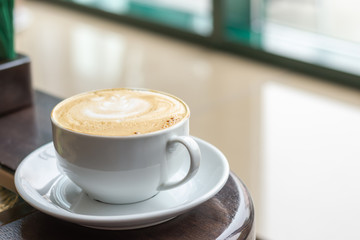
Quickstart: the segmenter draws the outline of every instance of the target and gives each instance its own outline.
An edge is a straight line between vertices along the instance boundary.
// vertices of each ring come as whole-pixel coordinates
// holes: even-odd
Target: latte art
[[[151,111],[151,104],[145,100],[140,98],[135,98],[132,96],[122,96],[118,94],[114,94],[113,96],[107,96],[97,97],[89,100],[93,103],[89,106],[78,106],[82,112],[81,112],[84,116],[84,118],[102,120],[106,119],[111,120],[117,120],[119,121],[143,115]]]
[[[175,97],[156,92],[143,90],[117,89],[101,90],[78,95],[65,100],[56,106],[52,113],[52,117],[58,124],[67,129],[78,132],[95,135],[116,136],[127,136],[137,134],[143,134],[160,130],[170,127],[177,123],[189,115],[187,106],[180,100]]]

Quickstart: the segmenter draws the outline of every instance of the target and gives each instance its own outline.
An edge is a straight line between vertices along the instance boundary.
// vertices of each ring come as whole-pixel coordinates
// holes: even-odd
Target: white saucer
[[[202,153],[202,159],[199,170],[195,177],[185,184],[176,188],[161,192],[151,199],[138,203],[123,205],[114,205],[102,203],[91,199],[76,185],[71,182],[67,177],[62,175],[58,170],[52,142],[45,145],[36,150],[26,157],[19,166],[15,174],[15,184],[18,191],[22,198],[35,208],[49,215],[71,222],[89,227],[102,229],[115,230],[141,228],[161,223],[171,219],[199,205],[214,196],[225,184],[229,175],[229,166],[226,158],[216,147],[200,139],[195,138],[199,145]]]

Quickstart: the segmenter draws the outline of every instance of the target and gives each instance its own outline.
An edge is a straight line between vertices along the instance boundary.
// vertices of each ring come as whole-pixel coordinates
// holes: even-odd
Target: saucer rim
[[[130,229],[132,225],[139,221],[148,221],[158,219],[170,219],[192,209],[208,200],[217,194],[221,190],[228,180],[230,173],[230,168],[226,157],[218,148],[206,141],[196,137],[192,136],[196,142],[204,146],[205,149],[210,149],[216,153],[219,163],[221,162],[223,169],[221,176],[217,182],[211,189],[201,196],[192,200],[189,202],[181,204],[169,209],[164,209],[153,212],[140,213],[128,215],[104,216],[82,214],[69,212],[54,203],[47,203],[39,202],[24,190],[21,181],[21,174],[23,170],[23,167],[28,160],[33,158],[33,156],[49,145],[54,144],[51,142],[43,145],[32,152],[21,162],[16,171],[14,179],[16,188],[21,197],[29,204],[40,211],[54,217],[90,227],[107,227],[103,224],[118,224],[125,223],[130,227],[120,228],[123,229]],[[49,206],[49,204],[52,204],[56,209]],[[98,226],[100,222],[102,226]]]

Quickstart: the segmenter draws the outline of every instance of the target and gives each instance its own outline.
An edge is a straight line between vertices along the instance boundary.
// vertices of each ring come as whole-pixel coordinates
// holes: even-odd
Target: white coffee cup
[[[196,173],[199,167],[201,155],[199,147],[193,138],[189,134],[189,120],[190,116],[188,106],[182,102],[186,108],[188,114],[176,124],[166,128],[148,133],[128,136],[108,136],[79,132],[63,127],[54,116],[57,106],[53,110],[51,117],[54,144],[60,170],[92,198],[106,203],[117,204],[124,204],[138,202],[151,198],[161,191],[176,187],[190,180]],[[168,93],[154,92],[172,97]],[[143,89],[139,91],[155,92]]]

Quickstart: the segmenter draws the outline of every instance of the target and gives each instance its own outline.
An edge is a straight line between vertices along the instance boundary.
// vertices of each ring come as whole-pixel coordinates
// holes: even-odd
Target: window
[[[297,69],[359,87],[360,83],[360,32],[358,25],[360,17],[357,13],[360,8],[360,2],[356,0],[214,0],[150,0],[53,0],[55,1],[84,7],[87,9],[96,10],[100,13],[105,13],[139,25],[150,26],[159,31],[196,41],[239,53],[243,53],[269,61]]]

